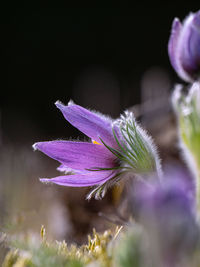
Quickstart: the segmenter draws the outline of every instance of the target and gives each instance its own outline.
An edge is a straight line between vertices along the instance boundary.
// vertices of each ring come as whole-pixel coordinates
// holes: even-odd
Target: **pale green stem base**
[[[198,215],[200,215],[200,170],[197,170],[196,179],[196,206]]]

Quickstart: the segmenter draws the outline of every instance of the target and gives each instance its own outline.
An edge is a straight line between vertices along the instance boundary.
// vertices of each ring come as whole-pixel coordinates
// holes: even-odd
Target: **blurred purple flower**
[[[136,216],[146,229],[150,239],[150,244],[154,247],[153,249],[156,253],[155,257],[161,257],[160,261],[164,261],[168,263],[166,266],[175,266],[174,262],[178,261],[183,257],[189,257],[193,251],[194,252],[199,236],[199,227],[197,226],[195,210],[195,193],[194,186],[191,179],[188,179],[183,172],[175,170],[174,172],[170,172],[163,178],[162,183],[158,183],[146,184],[140,183],[135,186],[134,191],[135,193],[133,198],[134,210]]]
[[[92,112],[71,102],[66,106],[59,102],[56,102],[56,106],[61,110],[66,120],[90,138],[93,142],[82,142],[62,141],[62,140],[46,142],[39,142],[34,144],[33,148],[41,151],[62,164],[58,168],[59,171],[64,171],[66,175],[48,179],[44,178],[39,180],[43,182],[50,182],[65,186],[81,187],[99,185],[88,196],[89,199],[94,193],[97,198],[103,197],[108,187],[115,183],[120,179],[122,174],[126,173],[131,171],[135,173],[160,172],[160,162],[155,148],[151,139],[136,123],[132,113],[127,112],[119,120],[114,121],[109,118],[98,113]]]
[[[168,45],[168,51],[171,63],[178,75],[184,80],[188,82],[191,82],[195,80],[200,71],[200,11],[190,14],[184,21],[182,25],[178,18],[174,19],[172,26],[171,34]]]

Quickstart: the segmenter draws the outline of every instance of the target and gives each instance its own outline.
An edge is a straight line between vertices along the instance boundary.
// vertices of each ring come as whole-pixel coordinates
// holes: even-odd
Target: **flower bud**
[[[184,93],[184,87],[180,85],[177,85],[172,96],[172,102],[177,118],[179,126],[179,135],[180,145],[182,149],[184,157],[190,169],[196,177],[198,175],[200,168],[200,109],[199,105],[200,95],[200,86],[199,82],[195,82],[191,87],[188,93]]]
[[[177,73],[183,80],[187,82],[191,82],[197,79],[200,71],[200,11],[188,15],[182,25],[178,18],[174,19],[172,26],[171,34],[168,45],[168,51],[170,60],[172,65]]]

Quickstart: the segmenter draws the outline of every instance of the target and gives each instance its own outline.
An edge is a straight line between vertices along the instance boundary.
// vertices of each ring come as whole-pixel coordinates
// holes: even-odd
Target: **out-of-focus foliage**
[[[199,103],[200,97],[200,85],[197,81],[191,87],[189,91],[185,95],[183,86],[179,85],[175,88],[174,93],[172,98],[174,106],[177,116],[179,124],[179,128],[181,140],[184,146],[186,147],[185,150],[187,149],[185,157],[189,161],[193,160],[195,165],[198,170],[200,169],[200,107]],[[188,157],[187,154],[191,154]]]
[[[172,96],[172,100],[177,117],[179,125],[179,137],[180,145],[182,149],[183,155],[188,166],[193,174],[194,174],[196,186],[196,198],[198,206],[200,207],[200,106],[199,102],[200,98],[200,86],[199,82],[195,82],[189,88],[185,94],[184,90],[184,86],[180,85],[177,85]]]
[[[142,258],[142,240],[143,238],[141,229],[138,228],[140,227],[134,227],[132,230],[122,236],[121,237],[120,241],[117,243],[116,248],[114,252],[114,257],[113,261],[116,265],[117,266],[122,267],[124,266],[129,267],[133,267],[131,266],[137,267],[142,266],[143,263],[144,265],[144,258]]]
[[[9,250],[6,255],[3,263],[3,267],[9,267],[13,266],[24,267],[46,267],[67,266],[72,267],[93,266],[89,264],[95,264],[94,266],[111,266],[112,262],[112,254],[111,254],[115,240],[119,234],[121,229],[117,227],[115,232],[110,231],[112,230],[106,231],[102,234],[100,234],[93,230],[93,236],[88,236],[88,244],[80,246],[72,245],[68,246],[65,241],[61,242],[56,241],[52,242],[47,241],[44,227],[42,227],[41,232],[41,238],[33,234],[31,234],[22,237],[18,236],[13,236],[7,237],[6,243],[9,248]]]
[[[153,257],[155,256],[154,245],[148,232],[139,225],[133,223],[127,228],[122,230],[122,227],[117,227],[115,231],[105,231],[102,235],[93,230],[93,236],[88,236],[88,243],[79,247],[75,245],[68,246],[66,242],[51,241],[47,241],[46,237],[44,233],[44,227],[40,237],[32,234],[25,236],[7,236],[4,245],[7,246],[7,250],[2,267],[57,267],[55,266],[64,267],[114,267],[139,267],[168,266],[159,258]],[[194,267],[198,267],[200,263],[200,248],[198,245],[197,249],[192,252],[188,259],[188,255],[182,257],[181,261],[169,266]]]

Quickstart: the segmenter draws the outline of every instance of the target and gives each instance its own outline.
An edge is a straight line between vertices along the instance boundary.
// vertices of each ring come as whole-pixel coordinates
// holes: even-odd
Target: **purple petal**
[[[183,66],[183,50],[184,48],[185,51],[185,47],[183,48],[183,47],[185,43],[186,42],[182,39],[185,38],[185,32],[187,32],[187,27],[186,23],[184,23],[183,27],[178,18],[175,18],[173,22],[172,27],[171,33],[168,45],[168,52],[170,60],[171,63],[177,73],[183,80],[187,81],[191,81],[193,79],[192,78],[188,72]]]
[[[193,74],[196,69],[197,65],[196,67],[195,57],[194,59],[193,56],[195,52],[191,50],[198,48],[199,47],[194,47],[193,40],[199,35],[194,26],[193,23],[195,15],[194,14],[190,14],[185,20],[183,24],[183,28],[181,36],[180,44],[179,46],[180,60],[182,64],[183,68],[187,73],[191,73],[191,75]]]
[[[70,172],[74,172],[74,169],[70,168],[63,164],[61,164],[58,168],[57,166],[57,170],[61,172],[64,172],[66,174]],[[89,172],[87,170],[83,171],[85,170],[76,170],[76,173],[82,173],[83,175],[84,172],[87,173]]]
[[[188,29],[185,35],[183,51],[183,66],[185,70],[191,73],[193,73],[199,69],[200,67],[200,12],[199,12],[194,15],[190,15],[191,19],[191,22],[187,24]]]
[[[63,164],[68,167],[77,170],[91,169],[96,167],[103,168],[111,168],[116,166],[115,159],[112,153],[108,150],[102,145],[99,145],[90,143],[82,142],[60,141],[53,141],[49,142],[41,142],[34,144],[34,149],[38,149],[47,155]]]
[[[71,171],[72,171],[74,170],[68,167],[63,164],[62,164],[56,169],[61,172],[67,173]]]
[[[108,180],[115,176],[116,172],[110,171],[93,171],[86,173],[82,174],[78,174],[72,175],[61,176],[49,179],[45,178],[41,178],[40,181],[46,183],[53,183],[64,186],[79,187],[92,186],[102,184]]]
[[[102,143],[101,142],[100,138],[107,144],[113,147],[117,146],[113,136],[112,129],[112,120],[103,116],[90,111],[78,105],[76,105],[70,102],[67,107],[58,101],[54,104],[60,109],[64,116],[67,121],[68,121],[75,127],[92,139],[98,142],[98,143]]]
[[[178,66],[176,53],[177,45],[180,34],[180,32],[182,28],[182,26],[179,19],[177,18],[175,18],[173,22],[172,27],[171,33],[168,45],[168,50],[170,61],[175,70],[178,72]]]

